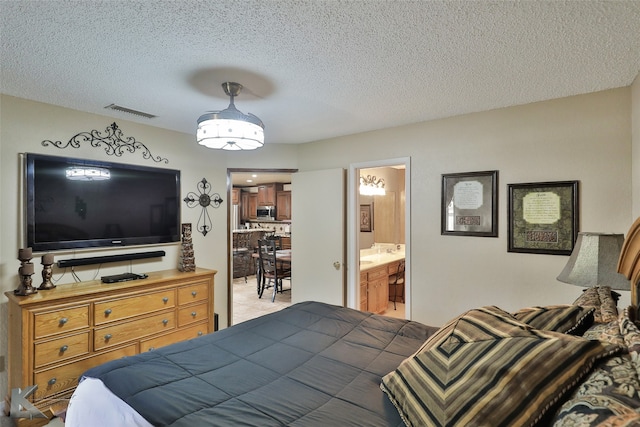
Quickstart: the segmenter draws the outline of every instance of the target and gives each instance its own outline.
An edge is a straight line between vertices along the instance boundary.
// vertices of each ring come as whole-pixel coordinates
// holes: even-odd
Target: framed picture
[[[557,255],[571,255],[578,233],[578,206],[578,181],[564,181],[562,182],[550,182],[515,184],[508,184],[508,251]]]
[[[498,199],[497,187],[498,183],[498,171],[477,172],[442,174],[441,221],[441,235],[475,236],[482,237],[498,237],[498,217],[497,213]]]
[[[370,204],[364,204],[360,206],[360,232],[372,232],[372,208]]]

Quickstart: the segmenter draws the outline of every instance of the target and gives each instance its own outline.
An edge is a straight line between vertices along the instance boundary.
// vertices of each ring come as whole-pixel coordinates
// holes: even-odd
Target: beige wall
[[[60,149],[40,145],[43,140],[60,140],[65,142],[79,132],[95,130],[104,131],[115,119],[7,96],[0,95],[0,289],[0,396],[5,396],[7,389],[7,320],[5,292],[15,289],[18,284],[17,271],[19,264],[16,258],[18,248],[22,247],[22,185],[19,153],[29,152],[163,167],[181,170],[181,190],[183,197],[190,191],[197,191],[197,183],[204,177],[212,184],[212,192],[218,192],[225,201],[219,209],[209,209],[214,229],[205,236],[195,231],[201,209],[189,209],[182,203],[182,222],[191,222],[194,226],[193,236],[196,266],[218,270],[215,281],[215,312],[219,314],[220,327],[226,326],[227,312],[227,210],[229,206],[226,191],[227,167],[282,168],[296,168],[296,147],[279,144],[268,146],[258,152],[244,153],[230,153],[204,148],[195,143],[194,135],[179,133],[117,119],[115,121],[126,137],[133,137],[147,146],[153,154],[168,158],[169,164],[159,164],[143,159],[140,153],[125,153],[120,157],[108,156],[102,148],[85,147]],[[140,248],[77,251],[75,257],[83,257],[162,249],[168,254],[161,260],[156,259],[133,261],[133,271],[138,273],[176,268],[179,255],[179,244],[154,246],[150,249]],[[95,277],[127,271],[129,263],[103,264],[98,272],[96,265],[75,268],[81,280],[90,280]],[[54,269],[54,279],[59,279],[58,284],[71,283],[73,279],[69,270],[60,278],[63,270]],[[74,257],[72,252],[55,252],[56,259],[65,259]],[[39,119],[35,126],[34,117]]]
[[[257,152],[227,153],[205,149],[195,144],[193,136],[116,119],[124,134],[145,143],[154,154],[169,158],[168,167],[182,170],[182,194],[195,190],[197,182],[205,177],[226,201],[226,168],[284,168],[314,170],[342,167],[346,169],[353,163],[411,156],[413,319],[432,324],[440,324],[462,311],[479,305],[494,304],[507,309],[516,309],[524,305],[572,302],[579,292],[579,288],[557,282],[556,278],[568,257],[507,253],[506,183],[568,180],[580,180],[581,230],[626,232],[632,221],[632,188],[631,87],[592,94],[473,114],[295,146],[269,144]],[[67,140],[78,132],[105,129],[114,119],[2,95],[0,99],[0,291],[10,291],[17,286],[17,249],[22,246],[19,152],[35,152],[150,165],[135,153],[116,158],[94,148],[60,150],[40,145],[44,139]],[[440,236],[440,195],[441,173],[499,169],[499,238]],[[226,323],[227,275],[226,256],[227,206],[227,202],[219,209],[210,211],[215,227],[206,237],[194,232],[196,265],[216,269],[215,307],[223,327]],[[135,270],[142,272],[176,267],[178,247],[162,246],[168,253],[162,261],[134,262]],[[0,395],[6,393],[6,329],[0,329]],[[182,222],[197,222],[199,211],[182,206]],[[0,296],[0,328],[6,328],[6,297]],[[638,122],[638,82],[633,88],[634,123]],[[78,270],[81,279],[90,279],[97,272],[91,267]],[[104,265],[97,275],[109,274],[116,268]],[[72,282],[69,272],[58,283]],[[80,254],[90,256],[105,252],[93,251]],[[634,147],[640,146],[636,131]],[[623,304],[628,302],[628,292],[623,298]]]
[[[580,180],[580,230],[626,233],[632,221],[631,206],[631,160],[630,88],[624,88],[586,95],[473,114],[306,144],[300,147],[299,164],[301,170],[346,167],[352,163],[411,156],[412,315],[414,319],[431,324],[440,324],[462,311],[479,305],[494,304],[507,309],[516,309],[528,304],[569,303],[578,296],[579,288],[555,280],[567,261],[566,256],[507,253],[507,183]],[[499,238],[440,236],[441,173],[499,170]]]

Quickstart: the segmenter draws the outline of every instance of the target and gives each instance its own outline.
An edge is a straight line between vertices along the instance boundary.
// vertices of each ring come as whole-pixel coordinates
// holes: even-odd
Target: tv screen
[[[34,154],[27,153],[26,158],[26,219],[27,245],[35,251],[46,251],[98,247],[111,247],[175,242],[180,240],[180,171],[176,170]]]

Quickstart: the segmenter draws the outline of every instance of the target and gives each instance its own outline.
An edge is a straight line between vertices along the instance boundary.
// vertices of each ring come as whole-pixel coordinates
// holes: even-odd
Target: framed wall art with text
[[[498,217],[497,213],[498,199],[497,187],[498,183],[498,171],[485,171],[483,172],[475,172],[444,174],[442,176],[441,221],[441,235],[452,235],[486,237],[498,237]]]
[[[514,184],[508,184],[508,251],[543,254],[562,255],[571,255],[578,234],[579,222],[579,206],[578,181],[562,181],[560,182],[549,182]]]

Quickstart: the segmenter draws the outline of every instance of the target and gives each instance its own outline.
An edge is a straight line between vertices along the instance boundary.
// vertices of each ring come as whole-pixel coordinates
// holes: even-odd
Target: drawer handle
[[[108,316],[112,313],[112,309],[106,309],[104,312],[106,316]]]
[[[107,334],[104,336],[104,340],[106,341],[108,341],[112,338],[112,334]]]
[[[192,317],[194,317],[195,318],[197,314],[198,313],[194,311],[192,312],[191,313]]]
[[[202,331],[198,331],[197,335],[200,336],[204,335],[203,334],[203,332]]]
[[[162,322],[165,326],[166,325],[169,323],[169,320],[167,319],[163,319]]]
[[[59,320],[59,324],[62,325],[66,324],[68,322],[68,318],[64,317]]]
[[[60,348],[60,352],[63,353],[68,350],[68,345],[64,345]]]
[[[194,298],[197,294],[197,292],[196,291],[192,291],[191,293]]]
[[[48,381],[48,385],[52,386],[53,385],[57,382],[57,379],[54,377],[52,378]]]
[[[169,298],[167,297],[165,297],[161,300],[165,303],[167,303],[169,300]]]

